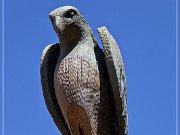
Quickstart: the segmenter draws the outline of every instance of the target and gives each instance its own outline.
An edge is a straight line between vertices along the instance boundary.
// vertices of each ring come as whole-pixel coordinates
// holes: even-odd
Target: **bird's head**
[[[76,40],[81,40],[79,39],[86,35],[87,31],[91,31],[89,27],[89,26],[80,12],[77,8],[70,6],[65,6],[58,8],[52,11],[49,15],[50,18],[52,22],[53,27],[57,34],[60,39],[61,40],[65,40],[71,42],[76,42]]]

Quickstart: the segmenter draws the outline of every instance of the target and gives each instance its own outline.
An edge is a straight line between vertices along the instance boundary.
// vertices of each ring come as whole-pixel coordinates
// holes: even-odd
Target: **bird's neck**
[[[91,45],[91,42],[93,47],[93,40],[91,34],[92,36],[92,32],[91,29],[87,29],[87,28],[80,31],[77,31],[77,33],[74,33],[74,36],[71,32],[71,35],[70,32],[68,36],[59,38],[60,42],[60,58],[61,60],[69,54],[74,48],[79,46],[86,45],[85,41],[86,43],[87,41],[90,42]]]

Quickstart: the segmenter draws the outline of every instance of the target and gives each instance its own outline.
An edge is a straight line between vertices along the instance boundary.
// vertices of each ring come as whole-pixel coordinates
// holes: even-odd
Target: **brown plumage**
[[[54,28],[60,40],[60,48],[55,46],[59,46],[59,44],[49,46],[43,51],[41,66],[41,77],[44,95],[47,106],[56,124],[62,133],[64,135],[127,135],[127,121],[126,100],[125,75],[124,76],[123,89],[119,84],[122,77],[116,74],[119,73],[124,73],[124,69],[121,56],[118,58],[112,56],[112,58],[109,57],[113,51],[111,47],[106,50],[105,53],[100,49],[89,26],[81,14],[76,8],[69,6],[65,6],[55,10],[50,13],[50,17]],[[103,29],[99,30],[105,48],[112,42],[104,41],[109,39],[108,33],[101,33]],[[109,70],[113,69],[111,71],[120,70],[117,72],[113,72],[110,74]],[[114,59],[118,61],[110,63]],[[112,87],[113,84],[118,87]],[[115,81],[112,80],[114,76]],[[120,66],[116,65],[120,64]]]

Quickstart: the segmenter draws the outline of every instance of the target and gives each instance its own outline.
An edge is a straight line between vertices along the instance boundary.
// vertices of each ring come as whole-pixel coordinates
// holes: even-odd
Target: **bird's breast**
[[[68,109],[68,105],[72,104],[71,103],[79,105],[86,109],[89,105],[89,107],[98,103],[100,99],[100,80],[98,68],[96,60],[86,58],[77,56],[72,56],[64,59],[60,62],[57,64],[54,76],[55,88],[56,95],[59,103],[62,109],[66,109],[64,111]]]

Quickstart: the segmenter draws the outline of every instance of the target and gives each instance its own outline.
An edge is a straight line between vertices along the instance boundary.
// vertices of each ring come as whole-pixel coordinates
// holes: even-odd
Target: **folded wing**
[[[60,49],[60,45],[58,44],[53,44],[49,45],[44,49],[42,54],[41,56],[41,60],[40,71],[42,88],[45,101],[47,107],[49,112],[51,115],[56,125],[59,129],[63,135],[70,135],[70,132],[62,114],[60,107],[59,107],[55,93],[54,84],[54,74],[56,65],[59,57]]]
[[[124,66],[120,50],[115,40],[105,27],[100,27],[102,28],[98,28],[98,32],[101,39],[103,45],[103,49],[108,72],[111,84],[114,102],[116,114],[116,124],[115,122],[118,131],[118,135],[127,135],[128,128],[128,124],[127,119],[128,118],[127,111],[127,106],[126,97],[127,93],[126,86],[126,77],[125,73]]]

